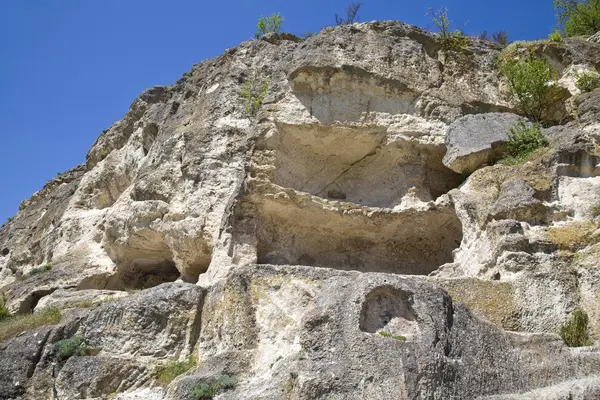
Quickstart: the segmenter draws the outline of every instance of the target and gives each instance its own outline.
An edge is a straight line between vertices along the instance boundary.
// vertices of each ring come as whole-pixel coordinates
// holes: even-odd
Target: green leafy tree
[[[562,28],[566,36],[591,35],[600,31],[600,0],[554,0],[554,6],[556,13],[559,26]]]
[[[257,31],[255,34],[255,38],[257,39],[263,36],[268,33],[281,33],[281,26],[284,22],[284,18],[280,16],[280,12],[266,17],[261,16],[258,21],[257,26]]]
[[[509,95],[517,104],[520,111],[530,118],[540,123],[555,97],[556,87],[551,83],[556,77],[556,72],[545,58],[541,58],[531,55],[522,55],[515,58],[505,58],[500,65],[500,70],[507,79],[509,87]]]

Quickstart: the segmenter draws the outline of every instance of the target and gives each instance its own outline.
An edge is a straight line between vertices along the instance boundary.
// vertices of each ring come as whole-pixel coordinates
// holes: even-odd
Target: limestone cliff
[[[328,28],[305,41],[289,34],[267,36],[229,49],[221,56],[196,65],[173,86],[150,88],[134,101],[124,118],[104,132],[88,152],[86,163],[58,176],[21,205],[16,217],[0,228],[0,291],[10,313],[39,315],[58,307],[61,320],[4,338],[0,346],[0,399],[201,399],[216,396],[220,399],[600,399],[600,350],[595,346],[568,348],[557,334],[577,309],[589,315],[592,342],[600,338],[600,210],[600,174],[597,142],[600,135],[600,89],[582,95],[574,83],[574,70],[600,66],[600,43],[578,39],[530,44],[530,50],[549,60],[559,76],[561,95],[547,112],[549,149],[521,166],[495,165],[509,128],[522,118],[506,94],[506,83],[496,68],[501,47],[472,38],[463,50],[443,50],[434,34],[397,22],[375,22]],[[244,91],[249,88],[260,106],[249,106]],[[64,341],[76,342],[77,351],[62,352]],[[168,367],[181,370],[168,380],[161,378]]]

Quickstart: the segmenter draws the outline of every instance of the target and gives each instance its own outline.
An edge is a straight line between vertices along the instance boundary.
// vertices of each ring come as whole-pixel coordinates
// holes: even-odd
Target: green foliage
[[[521,119],[515,126],[511,128],[508,134],[508,140],[506,144],[505,154],[505,158],[499,161],[501,164],[508,165],[516,165],[524,162],[537,150],[548,146],[548,140],[542,132],[539,124],[534,124],[528,125]]]
[[[527,55],[521,55],[516,58],[506,57],[500,62],[500,70],[507,80],[509,87],[509,95],[517,104],[520,110],[528,117],[536,121],[540,122],[555,97],[556,87],[549,82],[556,78],[556,72],[545,58],[539,58],[531,54]]]
[[[242,85],[241,94],[245,101],[245,110],[248,115],[253,117],[257,114],[261,106],[268,91],[269,83],[262,81],[253,80],[249,80]]]
[[[83,356],[88,354],[88,349],[85,343],[83,337],[76,335],[73,337],[56,342],[54,346],[54,356],[57,361],[65,361],[69,358],[73,356]]]
[[[437,39],[443,50],[452,50],[456,51],[465,48],[469,43],[469,38],[460,30],[451,31],[450,29],[452,22],[448,16],[448,11],[447,7],[443,7],[436,10],[428,9],[432,19],[432,22],[438,31],[438,35]]]
[[[554,0],[554,6],[559,26],[562,28],[566,36],[592,35],[600,30],[600,0]]]
[[[11,317],[11,315],[5,304],[4,296],[0,295],[0,322]]]
[[[337,13],[335,16],[336,25],[341,25],[352,24],[356,22],[359,22],[360,18],[359,19],[358,13],[363,3],[352,2],[346,9],[346,18],[340,18]]]
[[[47,308],[37,313],[24,315],[13,316],[0,321],[0,342],[5,340],[18,334],[25,331],[31,330],[44,325],[54,325],[60,322],[61,318],[61,314],[58,308],[53,307],[51,308]]]
[[[563,42],[563,38],[560,32],[561,31],[556,30],[549,34],[548,38],[550,42],[557,43],[561,43]]]
[[[255,38],[258,39],[268,33],[281,33],[281,26],[284,21],[284,17],[281,17],[280,13],[276,13],[269,16],[265,18],[265,17],[261,16],[257,24],[257,31],[255,34]]]
[[[48,263],[40,267],[33,268],[29,273],[31,276],[51,271],[53,267],[52,264]]]
[[[583,92],[589,92],[594,90],[600,87],[600,76],[595,69],[591,69],[587,71],[579,72],[575,71],[574,73],[575,81],[577,88]]]
[[[234,388],[237,383],[236,379],[227,375],[223,375],[211,380],[207,382],[201,384],[194,389],[191,395],[191,400],[209,400],[213,399],[216,395],[227,390]]]
[[[378,334],[383,337],[387,338],[391,338],[397,340],[395,341],[404,342],[408,339],[406,337],[399,335],[393,335],[390,333],[386,331],[379,331]]]
[[[184,361],[173,361],[166,364],[157,368],[156,375],[158,383],[163,386],[167,386],[169,384],[177,377],[188,371],[197,365],[197,359],[191,356],[188,360]]]
[[[569,321],[560,328],[560,336],[568,347],[579,347],[591,345],[591,343],[588,332],[589,319],[587,314],[582,309],[578,309],[573,312]]]
[[[598,203],[594,205],[591,210],[592,212],[592,216],[595,218],[599,216],[600,216],[600,203]]]

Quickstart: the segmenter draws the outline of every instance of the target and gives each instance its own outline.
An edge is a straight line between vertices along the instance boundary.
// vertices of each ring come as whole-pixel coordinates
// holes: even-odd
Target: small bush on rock
[[[506,46],[509,44],[508,33],[507,31],[499,31],[494,33],[493,32],[490,38],[491,41],[498,44],[502,46]]]
[[[578,309],[573,312],[569,321],[560,328],[560,336],[568,347],[579,347],[592,345],[589,336],[588,330],[589,320],[588,316],[582,309]]]
[[[69,358],[73,356],[83,356],[88,354],[88,349],[85,343],[83,337],[76,335],[73,337],[59,341],[54,345],[54,355],[56,360],[61,361],[65,361]]]
[[[280,13],[276,13],[278,14],[273,14],[265,18],[265,17],[261,16],[257,24],[257,31],[255,34],[255,38],[258,39],[268,33],[281,33],[281,26],[284,21],[284,17],[281,17]]]
[[[220,393],[234,388],[237,384],[237,380],[233,377],[226,375],[221,376],[201,384],[194,389],[191,395],[191,399],[196,400],[210,400]]]
[[[451,31],[450,28],[452,23],[448,16],[448,7],[443,7],[436,10],[430,8],[429,11],[434,25],[438,30],[438,37],[437,39],[443,49],[456,51],[467,47],[469,43],[469,38],[460,30]]]
[[[590,92],[600,87],[600,74],[597,73],[595,69],[591,69],[586,71],[580,72],[575,71],[574,73],[575,81],[577,88],[583,92]]]
[[[500,62],[500,70],[507,80],[509,87],[509,96],[516,102],[519,109],[528,117],[536,121],[541,122],[545,113],[550,106],[555,97],[556,87],[551,83],[556,77],[556,72],[545,58],[539,58],[531,54],[521,56],[505,58]]]
[[[343,25],[352,24],[356,22],[359,22],[360,18],[359,19],[358,13],[363,3],[352,2],[346,9],[346,18],[342,18],[335,14],[336,25]]]
[[[158,383],[163,386],[167,386],[169,384],[177,377],[183,374],[191,369],[197,365],[197,361],[194,357],[190,357],[187,361],[173,361],[166,364],[157,368],[156,375]]]
[[[556,30],[549,34],[548,39],[550,42],[557,43],[562,43],[563,41],[562,35],[561,35],[560,31]]]
[[[248,115],[252,117],[256,115],[261,107],[265,97],[268,91],[269,83],[256,80],[250,80],[245,82],[241,90],[241,94],[245,101],[245,110]]]
[[[548,146],[548,140],[542,132],[540,124],[527,124],[521,119],[515,126],[511,128],[508,134],[508,140],[506,144],[505,154],[505,158],[499,162],[506,165],[516,165],[524,162],[537,150]]]
[[[0,297],[0,322],[11,317],[11,315],[9,311],[5,305],[5,301],[3,296],[1,294]]]

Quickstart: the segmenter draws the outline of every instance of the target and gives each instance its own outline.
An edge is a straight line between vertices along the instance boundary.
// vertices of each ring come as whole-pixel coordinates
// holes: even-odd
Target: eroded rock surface
[[[62,322],[7,337],[0,345],[0,399],[79,398],[102,399],[184,399],[219,382],[221,399],[429,399],[596,398],[600,390],[600,353],[595,345],[569,349],[557,334],[574,310],[581,309],[590,317],[590,345],[599,338],[600,179],[597,140],[600,135],[600,90],[583,94],[574,89],[573,71],[600,66],[600,44],[581,39],[531,43],[530,51],[547,58],[560,76],[561,96],[547,113],[554,126],[543,131],[551,145],[520,166],[495,165],[511,127],[522,118],[506,95],[506,83],[497,70],[498,46],[474,39],[461,51],[444,51],[433,34],[399,22],[385,21],[328,28],[305,41],[287,33],[246,42],[196,66],[173,86],[150,88],[134,101],[125,117],[104,132],[88,152],[86,163],[58,176],[22,205],[15,218],[0,228],[0,291],[10,312],[24,315],[58,307],[62,312]],[[245,82],[264,83],[269,87],[256,116],[249,114],[240,89]],[[57,349],[65,340],[83,344],[82,350],[63,356]],[[165,369],[179,372],[165,380]]]

